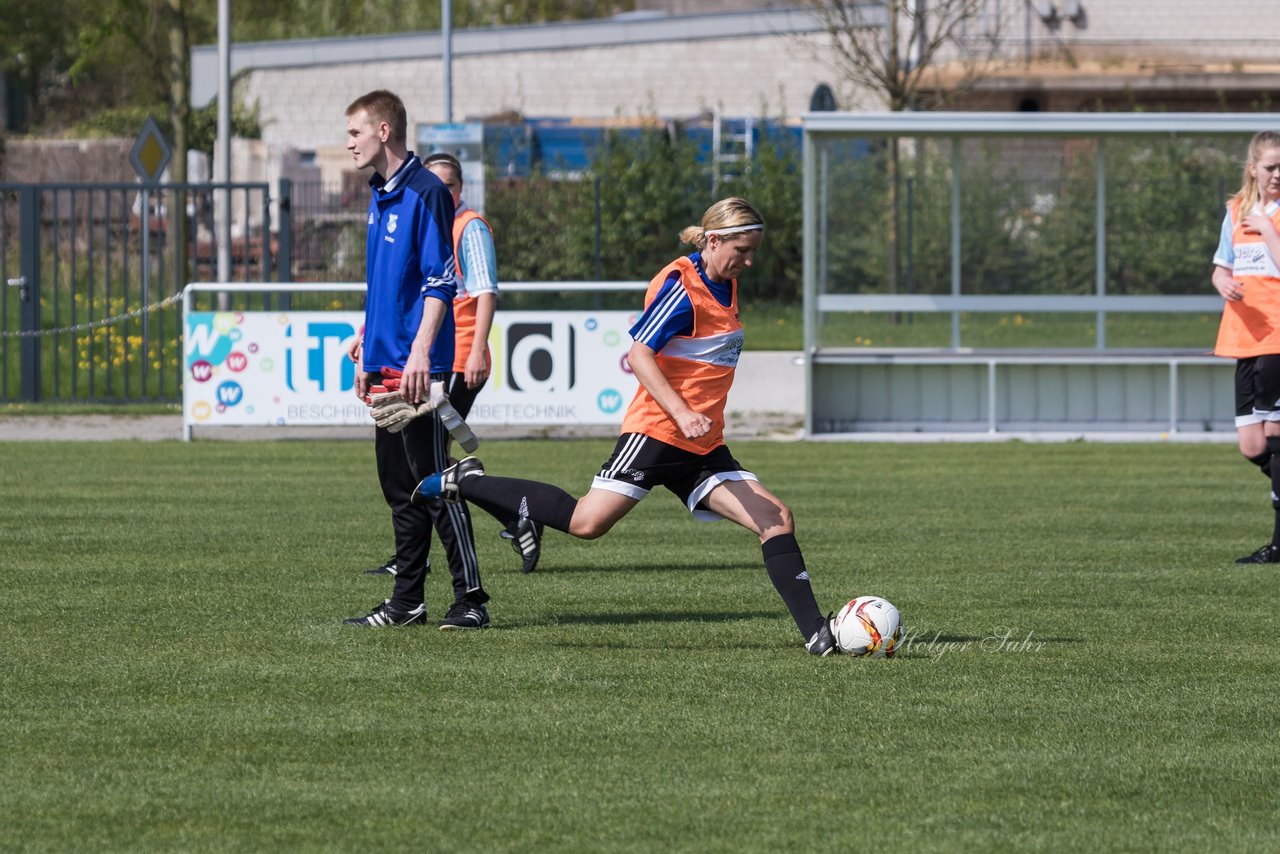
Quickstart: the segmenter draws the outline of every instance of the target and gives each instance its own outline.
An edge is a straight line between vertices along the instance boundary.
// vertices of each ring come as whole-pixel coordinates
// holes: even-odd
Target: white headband
[[[709,236],[716,235],[720,236],[764,229],[763,223],[754,224],[735,227],[707,230],[703,231],[705,236]]]

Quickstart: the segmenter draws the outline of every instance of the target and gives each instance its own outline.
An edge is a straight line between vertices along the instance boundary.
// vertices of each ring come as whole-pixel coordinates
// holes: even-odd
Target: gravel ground
[[[123,415],[0,416],[0,441],[98,441],[121,440],[159,441],[182,439],[183,429],[181,415],[134,416]],[[250,427],[197,428],[192,431],[195,440],[334,439],[368,440],[372,438],[373,427],[298,427],[294,428]],[[766,438],[793,440],[803,437],[802,419],[793,413],[731,413],[728,419],[727,438]],[[617,428],[609,426],[589,426],[548,427],[536,430],[489,425],[476,425],[476,432],[483,439],[546,438],[609,438],[617,435]]]
[[[0,415],[0,442],[43,441],[106,441],[110,440],[181,441],[183,424],[179,415],[136,416],[124,415],[68,415],[64,416]],[[1236,436],[1229,431],[1164,433],[1132,432],[1006,432],[931,432],[826,434],[815,437],[820,440],[874,442],[993,442],[1008,441],[1043,442],[1089,441],[1106,442],[1232,443]],[[306,427],[284,428],[262,427],[195,428],[192,438],[199,441],[342,439],[370,441],[373,433],[372,427]],[[804,439],[803,418],[795,413],[729,413],[726,434],[728,439],[766,439],[790,441]],[[574,426],[538,428],[477,425],[476,430],[481,439],[497,440],[527,438],[612,438],[618,434],[615,426]]]

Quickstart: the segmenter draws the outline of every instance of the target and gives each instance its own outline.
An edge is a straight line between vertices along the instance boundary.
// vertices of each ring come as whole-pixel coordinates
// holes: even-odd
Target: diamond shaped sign
[[[156,184],[171,158],[171,150],[153,117],[149,115],[134,143],[130,155],[130,161],[135,171],[144,182]]]

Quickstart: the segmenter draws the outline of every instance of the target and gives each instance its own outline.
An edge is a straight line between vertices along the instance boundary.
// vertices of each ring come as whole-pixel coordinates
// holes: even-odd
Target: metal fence
[[[0,262],[6,285],[0,298],[0,401],[129,402],[180,400],[182,380],[182,337],[179,300],[188,281],[216,281],[219,241],[213,218],[215,194],[227,193],[231,222],[230,281],[291,280],[292,272],[291,186],[283,180],[274,198],[267,184],[169,184],[147,187],[136,184],[78,184],[0,185]]]
[[[291,222],[293,231],[293,263],[292,280],[302,282],[357,281],[364,279],[364,260],[369,190],[363,175],[355,173],[359,181],[347,180],[341,182],[297,181],[292,184]]]
[[[329,183],[280,180],[278,184],[167,184],[148,187],[137,184],[0,184],[0,269],[8,286],[0,287],[0,402],[124,403],[180,401],[184,376],[180,297],[185,284],[217,282],[218,232],[214,222],[215,196],[229,192],[231,282],[322,282],[363,281],[368,193],[367,180],[355,172],[343,182]],[[192,307],[199,310],[359,310],[363,304],[362,292],[230,291],[198,291]],[[518,289],[503,298],[505,308],[528,310],[560,309],[563,288],[559,285]],[[596,290],[580,298],[596,309],[631,306],[627,295]]]

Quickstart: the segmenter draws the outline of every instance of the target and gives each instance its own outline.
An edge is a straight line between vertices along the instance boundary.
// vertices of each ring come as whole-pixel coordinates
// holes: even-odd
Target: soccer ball
[[[885,599],[874,596],[860,596],[847,603],[837,614],[833,620],[832,627],[837,646],[842,653],[857,657],[892,657],[902,636],[901,617],[897,608]]]

